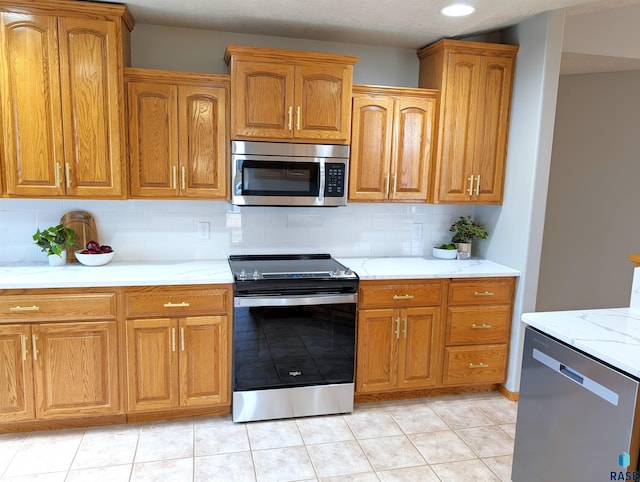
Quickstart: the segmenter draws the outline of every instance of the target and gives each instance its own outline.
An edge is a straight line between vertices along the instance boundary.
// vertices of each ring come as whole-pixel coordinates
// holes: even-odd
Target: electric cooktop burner
[[[314,292],[357,292],[358,275],[334,259],[328,254],[297,254],[293,255],[233,255],[229,257],[229,263],[235,279],[235,296],[242,295],[263,294],[268,291],[277,294],[283,292],[289,293],[293,291]]]

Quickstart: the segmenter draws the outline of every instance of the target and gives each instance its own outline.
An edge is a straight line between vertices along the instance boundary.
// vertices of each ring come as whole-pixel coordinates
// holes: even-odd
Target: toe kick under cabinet
[[[123,406],[120,395],[117,308],[117,289],[96,288],[82,291],[70,289],[26,290],[0,290],[0,431],[11,430],[11,422],[49,422],[76,418],[123,414]],[[42,427],[55,427],[45,423]]]
[[[164,411],[166,415],[175,416],[196,414],[198,409],[210,409],[212,413],[229,413],[230,401],[230,312],[232,305],[232,287],[228,285],[193,286],[150,286],[125,288],[124,297],[126,324],[127,393],[129,419],[135,419],[137,414],[147,413],[153,419],[153,412]]]

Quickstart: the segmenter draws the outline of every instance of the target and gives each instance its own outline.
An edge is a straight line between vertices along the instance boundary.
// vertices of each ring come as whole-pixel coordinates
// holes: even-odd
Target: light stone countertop
[[[104,266],[91,267],[73,263],[58,267],[51,267],[43,262],[21,262],[0,264],[0,289],[129,286],[193,284],[218,284],[233,283],[233,277],[226,259],[219,260],[167,261],[147,261],[137,262],[116,260]],[[477,277],[520,276],[518,271],[487,260],[439,260],[416,257],[388,257],[386,258],[337,258],[339,262],[355,271],[361,279],[421,279],[451,277]]]
[[[523,322],[541,331],[621,370],[635,377],[640,378],[640,310],[631,308],[622,308],[528,313],[522,315]]]

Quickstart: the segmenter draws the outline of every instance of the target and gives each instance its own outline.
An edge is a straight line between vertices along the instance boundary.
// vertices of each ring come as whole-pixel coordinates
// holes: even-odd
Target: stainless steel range
[[[358,276],[327,254],[304,255],[258,255],[230,256],[229,262],[234,278],[233,389],[232,417],[234,422],[240,422],[348,412],[353,410],[354,386],[354,362]]]

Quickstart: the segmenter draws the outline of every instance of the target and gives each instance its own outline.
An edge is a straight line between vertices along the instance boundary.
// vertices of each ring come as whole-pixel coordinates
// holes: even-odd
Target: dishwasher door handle
[[[613,405],[618,407],[619,398],[618,394],[603,385],[571,368],[543,352],[533,347],[532,354],[533,358],[554,371],[563,376]]]

